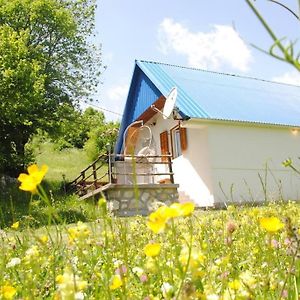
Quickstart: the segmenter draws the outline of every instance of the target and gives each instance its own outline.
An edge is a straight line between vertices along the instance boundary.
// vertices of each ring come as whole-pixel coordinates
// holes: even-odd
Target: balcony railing
[[[101,155],[92,163],[79,173],[81,174],[68,184],[68,190],[74,192],[80,196],[86,195],[88,192],[96,190],[108,184],[124,184],[128,185],[149,184],[162,184],[167,183],[174,184],[174,176],[172,168],[172,159],[171,155],[141,156],[132,155],[114,154],[108,153],[105,155]]]

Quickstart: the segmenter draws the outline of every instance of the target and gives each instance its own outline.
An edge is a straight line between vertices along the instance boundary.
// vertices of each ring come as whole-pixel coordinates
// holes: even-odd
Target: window
[[[168,135],[168,131],[165,131],[160,134],[160,143],[161,151],[161,155],[168,155],[169,153],[169,148]],[[167,161],[168,160],[167,158],[163,158],[163,161]]]
[[[181,155],[183,154],[181,153],[187,149],[187,141],[186,128],[183,128],[179,126],[177,126],[171,129],[171,138],[172,150],[172,154],[173,158],[175,158]]]

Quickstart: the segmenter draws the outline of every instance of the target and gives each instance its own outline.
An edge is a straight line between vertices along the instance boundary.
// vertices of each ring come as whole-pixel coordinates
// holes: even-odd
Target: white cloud
[[[116,103],[116,102],[118,103],[121,101],[127,100],[124,98],[127,96],[128,90],[129,89],[127,84],[122,84],[120,85],[114,86],[108,89],[107,91],[107,95],[109,99]]]
[[[287,72],[279,76],[272,78],[273,81],[279,82],[296,85],[300,86],[300,72],[295,70],[289,72]]]
[[[102,101],[101,102],[101,107],[104,108],[104,112],[106,117],[106,120],[111,121],[115,121],[120,120],[121,116],[123,113],[123,111],[127,96],[129,88],[128,84],[118,84],[120,85],[111,86],[106,89],[102,90],[103,97],[101,97]]]
[[[249,65],[252,59],[251,53],[245,42],[241,39],[237,33],[232,27],[224,25],[214,25],[211,31],[207,33],[201,32],[192,32],[186,27],[180,23],[176,22],[171,19],[167,18],[160,24],[158,33],[160,50],[166,55],[173,51],[178,54],[183,55],[187,57],[189,66],[208,69],[211,70],[219,70],[225,65],[229,66],[234,69],[245,72],[249,69]]]

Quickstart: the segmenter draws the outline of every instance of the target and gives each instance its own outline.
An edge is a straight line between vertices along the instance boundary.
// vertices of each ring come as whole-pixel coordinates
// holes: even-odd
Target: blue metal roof
[[[258,79],[183,67],[178,66],[146,61],[136,61],[135,69],[121,125],[121,135],[127,126],[132,122],[156,100],[161,95],[167,96],[172,87],[176,86],[178,90],[178,94],[176,104],[181,114],[193,118],[209,119],[231,121],[250,122],[300,127],[300,87],[291,85],[272,82]],[[121,142],[119,138],[116,151],[120,151]]]

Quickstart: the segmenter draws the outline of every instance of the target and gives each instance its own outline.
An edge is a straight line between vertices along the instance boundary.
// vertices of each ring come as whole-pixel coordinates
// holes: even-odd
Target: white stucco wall
[[[300,177],[293,172],[282,166],[282,162],[290,156],[297,163],[300,152],[300,132],[292,132],[291,128],[270,126],[268,127],[245,124],[230,123],[216,124],[211,123],[208,127],[208,144],[211,161],[211,166],[214,198],[216,202],[225,202],[231,200],[238,202],[250,201],[263,201],[266,193],[268,200],[272,199],[277,200],[283,197],[283,199],[299,199],[300,193]],[[220,189],[221,184],[224,194]]]
[[[180,156],[173,161],[173,167],[175,175],[175,182],[179,184],[179,191],[184,192],[184,194],[188,196],[189,200],[193,200],[197,205],[202,207],[211,206],[214,204],[213,191],[213,186],[211,170],[211,163],[208,145],[208,127],[203,127],[201,128],[187,128],[187,140],[188,146],[186,151]]]
[[[188,147],[180,157],[173,159],[174,182],[179,184],[179,193],[184,197],[193,201],[200,206],[211,206],[215,204],[223,204],[229,201],[239,202],[252,201],[262,201],[266,198],[263,185],[266,185],[267,199],[300,199],[300,176],[282,166],[282,161],[290,157],[297,162],[300,155],[300,132],[293,134],[291,127],[257,126],[251,124],[227,122],[208,122],[197,120],[189,120],[182,125],[187,128],[187,135]],[[164,120],[161,115],[157,114],[146,124],[150,126],[153,137],[152,146],[156,149],[156,154],[160,154],[160,133],[177,125],[179,121],[169,120]],[[140,135],[137,149],[142,148],[144,139],[148,134],[147,129]],[[158,172],[164,172],[166,165],[156,166]],[[154,178],[155,183],[164,176]],[[171,148],[170,135],[169,144]]]
[[[205,207],[213,205],[213,197],[212,192],[213,184],[211,178],[211,172],[208,145],[208,133],[207,126],[203,126],[200,128],[187,129],[187,136],[188,148],[180,157],[173,159],[173,164],[174,180],[179,186],[178,190],[182,201],[189,200],[194,201],[197,205]],[[155,149],[157,154],[161,154],[160,143],[160,134],[167,129],[169,133],[169,140],[170,152],[171,150],[171,146],[170,129],[178,125],[178,121],[171,120],[164,120],[160,114],[156,114],[146,125],[150,127],[153,135],[152,145]],[[145,138],[148,137],[148,130],[142,130],[137,145],[137,149],[141,149],[145,142]],[[168,172],[168,168],[167,165],[156,165],[156,172]],[[157,182],[165,176],[157,176],[154,181]]]

